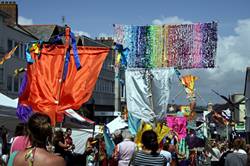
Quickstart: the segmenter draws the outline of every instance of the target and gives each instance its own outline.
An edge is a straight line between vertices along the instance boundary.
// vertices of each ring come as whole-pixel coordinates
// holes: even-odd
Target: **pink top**
[[[30,146],[30,142],[28,137],[26,136],[19,136],[15,137],[12,143],[10,151],[10,154],[14,152],[15,151],[20,151],[25,150],[26,147]]]

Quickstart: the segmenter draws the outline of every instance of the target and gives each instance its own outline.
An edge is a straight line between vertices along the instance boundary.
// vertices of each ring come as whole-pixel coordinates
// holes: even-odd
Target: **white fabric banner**
[[[166,112],[167,107],[169,98],[171,84],[171,80],[174,73],[174,68],[162,68],[146,69],[134,68],[125,70],[125,74],[127,105],[128,111],[134,116],[146,122],[153,122],[155,118],[156,120],[162,119]]]
[[[116,118],[106,125],[109,129],[109,131],[111,134],[115,132],[116,130],[126,128],[124,127],[128,127],[127,121],[126,123],[119,115],[117,118]]]

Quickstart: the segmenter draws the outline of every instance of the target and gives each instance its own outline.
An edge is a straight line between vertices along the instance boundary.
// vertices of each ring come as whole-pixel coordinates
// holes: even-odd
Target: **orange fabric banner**
[[[70,108],[73,109],[79,109],[81,105],[89,100],[102,67],[102,65],[109,51],[109,48],[101,47],[87,47],[81,46],[77,47],[80,61],[82,67],[77,71],[75,64],[72,49],[70,55],[70,61],[68,67],[68,71],[67,76],[65,81],[62,81],[62,77],[64,65],[65,50],[66,50],[64,45],[44,45],[39,57],[34,51],[30,53],[32,57],[35,61],[33,64],[28,64],[27,69],[27,84],[26,88],[19,98],[19,103],[24,105],[28,105],[32,107],[33,111],[38,112],[42,112],[50,116],[50,117],[54,126],[55,123],[56,113],[60,113]]]

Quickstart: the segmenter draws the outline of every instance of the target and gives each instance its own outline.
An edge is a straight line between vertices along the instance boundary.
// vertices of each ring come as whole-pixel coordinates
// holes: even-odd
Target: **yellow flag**
[[[34,51],[36,53],[34,54],[39,54],[39,52],[40,52],[38,43],[36,43],[32,44],[32,47],[30,48],[30,52]]]
[[[191,75],[186,75],[182,77],[181,80],[182,84],[192,92],[194,91],[194,85],[195,81],[199,78],[198,77]]]
[[[181,78],[181,83],[185,86],[185,90],[187,94],[188,97],[186,98],[192,99],[190,98],[195,98],[194,88],[195,82],[198,78],[198,77],[191,75],[186,75]]]
[[[140,147],[142,145],[141,140],[142,134],[144,131],[151,130],[153,129],[151,125],[144,122],[143,123],[142,121],[141,126],[138,132],[137,133],[135,140],[135,143]]]
[[[119,65],[120,64],[121,54],[122,53],[118,53],[116,59],[116,65]]]
[[[165,136],[169,133],[170,129],[170,128],[163,124],[159,123],[158,123],[156,128],[155,131],[157,133],[158,137],[158,143],[160,143]]]

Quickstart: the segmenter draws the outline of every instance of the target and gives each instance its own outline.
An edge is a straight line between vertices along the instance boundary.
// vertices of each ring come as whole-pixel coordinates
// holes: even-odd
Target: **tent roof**
[[[12,99],[5,95],[1,93],[0,94],[0,106],[10,107],[13,108],[17,108],[17,103],[18,103],[16,99]]]

